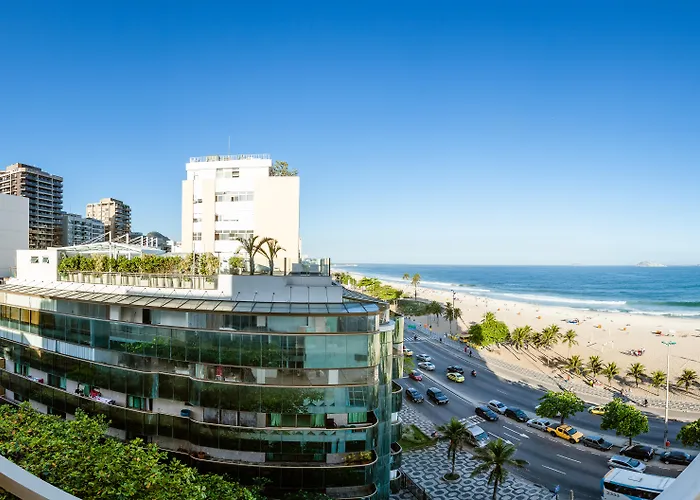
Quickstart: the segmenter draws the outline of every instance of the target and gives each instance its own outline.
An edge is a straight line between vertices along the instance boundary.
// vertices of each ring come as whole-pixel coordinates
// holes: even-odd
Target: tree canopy
[[[541,417],[550,418],[560,418],[560,423],[563,424],[565,419],[585,409],[585,403],[575,393],[568,391],[563,391],[559,392],[549,391],[540,398],[540,403],[536,410],[536,414]]]
[[[288,162],[280,161],[275,161],[269,172],[271,176],[298,176],[298,170],[294,169],[290,170],[288,166]]]
[[[682,427],[677,437],[677,439],[681,441],[684,446],[700,447],[700,420],[695,421],[687,424]]]
[[[638,409],[631,405],[623,403],[619,398],[615,398],[614,400],[605,405],[605,412],[602,418],[600,426],[602,430],[615,430],[617,435],[621,435],[629,438],[630,446],[634,437],[649,431],[648,418]]]
[[[496,319],[492,313],[487,313],[481,323],[477,323],[471,326],[468,331],[470,337],[470,341],[477,345],[486,346],[495,343],[505,342],[509,337],[509,329],[505,323]]]
[[[202,474],[176,460],[168,460],[168,455],[160,451],[155,444],[146,444],[139,439],[125,443],[105,435],[108,425],[103,417],[90,417],[78,409],[74,420],[68,421],[35,411],[27,402],[18,407],[6,405],[0,407],[0,454],[31,473],[57,487],[84,500],[99,499],[146,499],[153,500],[198,499],[258,500],[262,498],[257,488],[248,489],[219,475]]]

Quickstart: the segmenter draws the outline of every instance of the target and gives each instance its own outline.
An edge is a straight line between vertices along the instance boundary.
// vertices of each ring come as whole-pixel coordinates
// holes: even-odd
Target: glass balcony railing
[[[400,411],[402,407],[403,402],[402,395],[402,388],[399,384],[392,380],[392,395],[391,397],[392,401],[391,412],[396,413]]]

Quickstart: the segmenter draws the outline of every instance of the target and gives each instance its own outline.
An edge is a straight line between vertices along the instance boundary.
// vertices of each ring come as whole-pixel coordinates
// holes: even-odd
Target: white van
[[[483,448],[490,440],[488,435],[482,428],[477,425],[472,425],[467,428],[467,442],[476,447]]]

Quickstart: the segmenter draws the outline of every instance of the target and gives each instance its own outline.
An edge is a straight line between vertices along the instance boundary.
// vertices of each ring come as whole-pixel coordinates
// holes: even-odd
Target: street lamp
[[[664,425],[665,423],[664,438],[664,446],[665,448],[668,441],[668,423],[669,401],[669,391],[670,369],[670,347],[677,343],[674,341],[662,341],[662,345],[663,344],[667,346],[667,362],[666,385],[666,393],[665,412]]]
[[[452,299],[453,312],[454,314],[455,304],[455,299],[456,293],[453,289],[452,291],[451,289],[452,295],[453,301]],[[451,321],[450,323],[450,336],[451,334]],[[458,328],[457,328],[458,330],[460,329]]]

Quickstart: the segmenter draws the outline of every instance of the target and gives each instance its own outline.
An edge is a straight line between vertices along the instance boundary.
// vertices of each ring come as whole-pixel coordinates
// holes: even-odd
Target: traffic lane
[[[607,470],[606,463],[607,457],[583,453],[577,458],[571,458],[571,454],[577,452],[577,447],[558,438],[554,438],[543,432],[533,429],[501,416],[497,422],[482,422],[477,424],[494,438],[501,438],[518,446],[517,457],[529,461],[526,469],[518,470],[519,474],[531,481],[551,489],[558,484],[564,489],[573,489],[579,498],[599,498],[599,482]],[[401,384],[405,387],[413,387],[422,392],[426,383],[437,386],[451,398],[449,404],[437,406],[427,401],[423,403],[415,404],[415,409],[436,423],[443,423],[448,421],[454,416],[461,418],[474,415],[474,405],[463,400],[447,386],[434,381],[425,381],[419,382],[404,378]],[[572,469],[577,470],[573,476]]]
[[[435,373],[443,372],[447,366],[457,364],[464,367],[466,371],[477,370],[477,378],[470,377],[468,390],[471,398],[475,396],[481,400],[500,399],[507,405],[519,407],[525,411],[534,414],[534,409],[544,392],[520,382],[515,382],[499,377],[489,370],[484,368],[482,363],[446,347],[442,347],[426,341],[412,343],[415,354],[425,353],[433,357],[436,368]],[[648,414],[650,431],[644,435],[644,442],[662,443],[663,439],[665,426],[662,418],[654,414]],[[590,429],[599,429],[601,417],[586,412],[582,412],[566,420],[569,424]],[[682,445],[674,440],[684,423],[670,419],[669,424],[669,437],[673,448]]]

